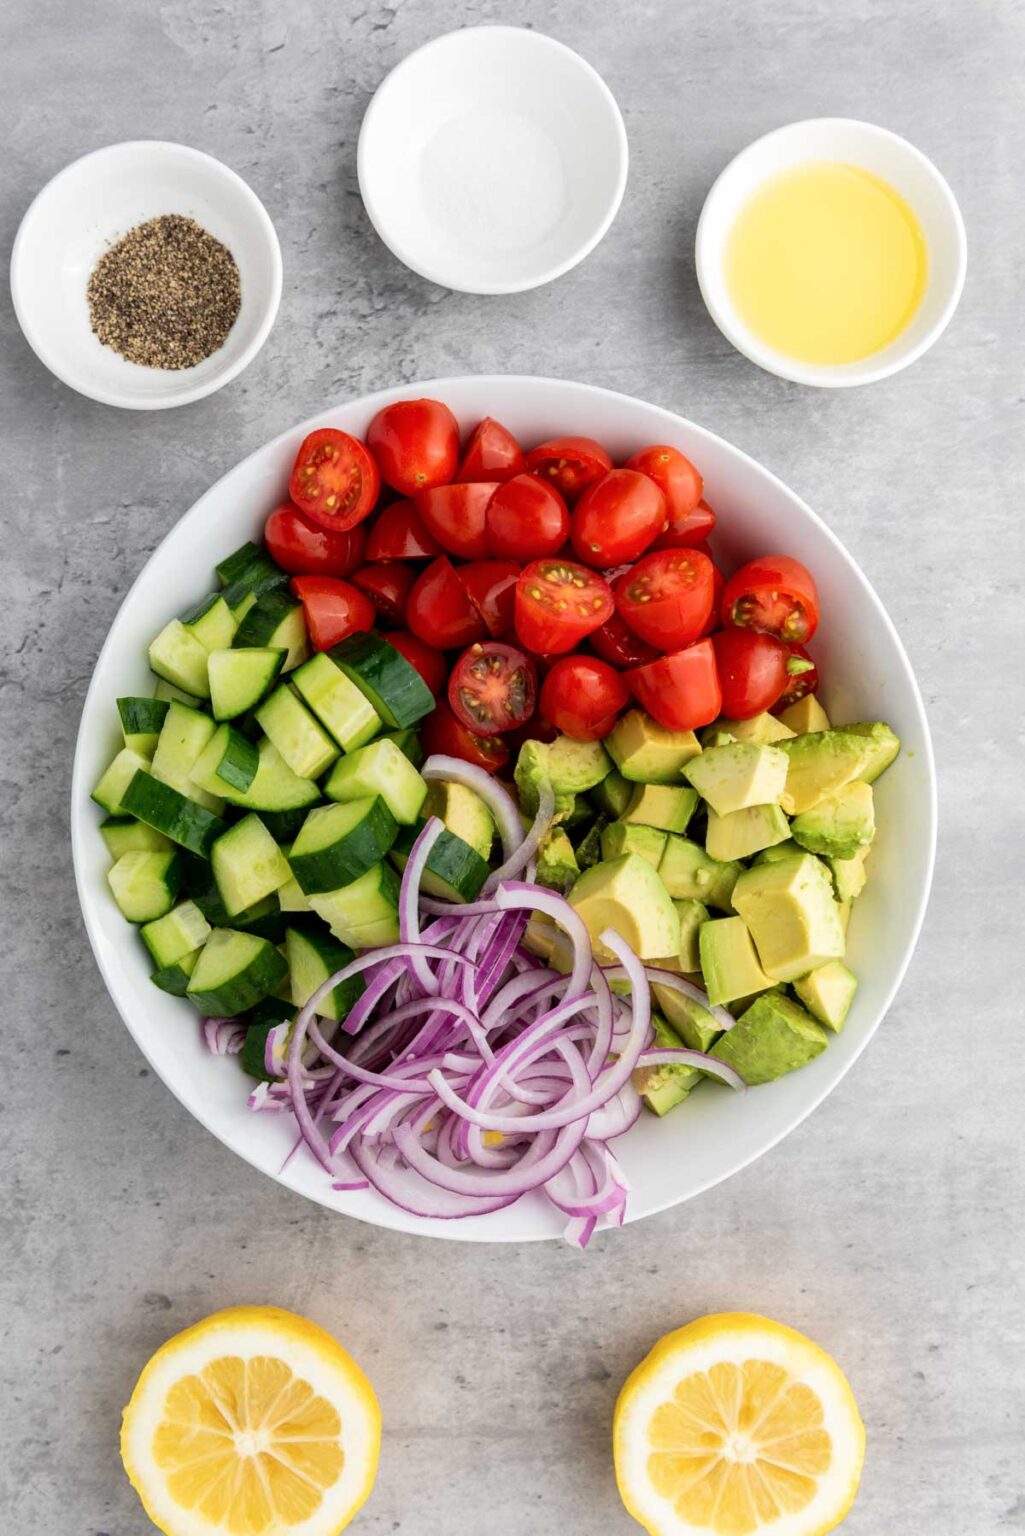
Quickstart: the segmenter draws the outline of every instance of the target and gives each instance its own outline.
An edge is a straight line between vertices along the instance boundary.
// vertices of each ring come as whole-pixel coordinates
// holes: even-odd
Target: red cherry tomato
[[[641,707],[666,729],[678,731],[694,730],[713,721],[721,713],[721,693],[712,641],[705,639],[695,644],[628,672],[625,677]]]
[[[583,638],[608,620],[614,610],[614,602],[609,584],[596,572],[573,562],[554,558],[532,562],[523,570],[517,583],[515,599],[515,628],[519,640],[530,651],[542,654],[561,654],[572,650]]]
[[[627,460],[626,467],[648,475],[661,489],[665,498],[668,517],[672,521],[684,518],[694,512],[701,500],[703,492],[702,476],[690,460],[677,449],[667,445],[652,445],[642,449]]]
[[[629,628],[642,639],[664,651],[680,650],[700,637],[711,615],[714,595],[714,567],[706,556],[697,550],[675,549],[647,554],[616,586],[616,608]]]
[[[527,466],[521,445],[508,430],[493,418],[486,417],[474,429],[456,476],[459,482],[505,481],[523,472]]]
[[[718,632],[712,637],[722,694],[722,713],[730,719],[740,720],[749,718],[771,709],[779,700],[789,679],[786,669],[787,647],[773,636],[752,630],[729,627]]]
[[[474,607],[484,620],[492,637],[499,637],[512,632],[514,620],[515,588],[521,569],[515,562],[498,560],[471,561],[455,569],[456,573],[468,594]]]
[[[573,548],[578,558],[591,565],[605,568],[635,561],[641,556],[664,525],[667,517],[665,498],[653,480],[635,470],[615,468],[584,492],[573,513],[571,533]]]
[[[374,459],[364,444],[348,434],[333,428],[321,428],[308,435],[299,448],[289,481],[289,496],[298,508],[325,528],[344,531],[354,526],[369,514],[376,502],[380,489],[380,476]]]
[[[471,645],[457,660],[448,682],[448,700],[457,720],[476,735],[490,737],[522,725],[533,715],[537,694],[537,676],[532,662],[520,649],[496,641]]]
[[[291,575],[323,574],[340,577],[347,575],[362,562],[366,541],[366,524],[360,524],[347,531],[330,529],[307,517],[289,500],[276,508],[268,517],[264,532],[266,546],[274,562]]]
[[[548,743],[555,740],[560,733],[538,711],[519,728],[506,734],[503,738],[511,753],[515,758],[525,741],[532,740]]]
[[[500,736],[483,737],[467,729],[454,715],[447,701],[440,699],[433,712],[422,721],[420,726],[421,742],[426,755],[442,754],[457,757],[495,773],[501,770],[509,760],[509,748]]]
[[[418,399],[401,401],[383,408],[372,420],[367,432],[367,444],[375,457],[383,479],[403,496],[411,496],[419,491],[448,483],[454,478],[459,456],[459,434],[456,419],[447,406],[438,401]]]
[[[444,693],[449,667],[448,661],[442,652],[426,644],[411,633],[404,631],[388,632],[387,639],[389,644],[403,655],[419,674],[436,699]]]
[[[415,507],[423,524],[447,553],[468,560],[482,560],[489,552],[485,520],[487,507],[493,493],[498,487],[496,482],[476,482],[478,483],[446,485],[418,493],[415,499]]]
[[[593,439],[580,436],[564,436],[546,441],[528,452],[526,461],[528,469],[550,484],[568,501],[574,500],[585,488],[612,469],[612,460],[604,448]]]
[[[558,659],[545,678],[541,688],[540,705],[544,715],[559,731],[574,739],[582,741],[600,740],[610,733],[619,714],[627,705],[630,695],[629,687],[617,671],[604,661],[586,656],[570,656]]]
[[[370,526],[366,549],[366,559],[376,562],[391,560],[433,558],[441,553],[441,547],[423,524],[412,500],[401,499],[379,511]]]
[[[312,647],[318,651],[327,650],[354,632],[371,630],[375,620],[375,608],[369,597],[349,582],[336,578],[312,575],[293,578],[290,589],[301,600]]]
[[[569,534],[570,518],[563,498],[552,486],[532,475],[520,474],[497,488],[487,508],[487,546],[493,555],[523,562],[555,554],[563,547]]]
[[[656,658],[661,651],[642,640],[630,630],[618,611],[613,613],[607,622],[588,636],[588,642],[595,652],[608,663],[621,668],[636,666]],[[617,590],[618,583],[613,583],[613,593]]]
[[[727,581],[723,595],[721,612],[724,625],[748,627],[772,634],[789,643],[806,643],[813,635],[819,623],[819,602],[815,582],[809,571],[798,561],[788,556],[762,556],[744,565]]]
[[[713,579],[714,587],[712,609],[702,634],[707,636],[718,630],[720,619],[721,601],[725,583],[725,579],[719,568],[713,562]],[[707,557],[712,558],[705,545],[702,551]]]
[[[410,566],[398,562],[368,563],[352,574],[353,584],[370,597],[381,617],[396,625],[403,624],[406,605],[417,574]]]
[[[405,618],[409,628],[417,638],[438,649],[461,648],[485,637],[487,633],[486,623],[475,608],[448,557],[440,556],[429,565],[416,580],[407,599]]]
[[[802,645],[788,645],[787,650],[787,659],[785,664],[788,677],[787,684],[777,703],[777,708],[783,708],[810,694],[817,692],[820,682],[818,669]]]
[[[691,512],[680,516],[670,513],[665,530],[658,535],[649,548],[653,551],[669,548],[687,547],[705,548],[707,539],[717,523],[716,514],[705,501],[701,500]]]

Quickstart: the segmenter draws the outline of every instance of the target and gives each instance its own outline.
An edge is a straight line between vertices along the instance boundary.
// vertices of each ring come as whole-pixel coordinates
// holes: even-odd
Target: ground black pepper
[[[87,293],[92,328],[99,340],[132,362],[154,368],[175,370],[193,367],[222,346],[238,314],[241,301],[239,270],[230,250],[191,218],[169,213],[135,227],[103,254],[90,276]]]

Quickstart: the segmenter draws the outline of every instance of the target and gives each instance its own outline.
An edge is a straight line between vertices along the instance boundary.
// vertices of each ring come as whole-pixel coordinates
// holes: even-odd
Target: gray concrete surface
[[[754,0],[750,3],[440,0],[249,3],[233,0],[10,0],[0,15],[0,225],[4,258],[29,198],[64,163],[93,146],[142,135],[184,140],[224,158],[262,195],[282,236],[285,296],[271,341],[243,378],[215,398],[170,413],[122,414],[71,394],[37,363],[1,298],[2,544],[0,794],[4,975],[0,1271],[0,1525],[13,1536],[132,1536],[150,1529],[117,1463],[118,1414],[144,1358],[171,1332],[216,1307],[252,1297],[300,1309],[338,1331],[375,1379],[387,1424],[379,1481],[361,1533],[488,1531],[493,1536],[625,1536],[633,1527],[615,1499],[608,1419],[620,1380],[661,1331],[713,1308],[761,1309],[812,1333],[847,1367],[869,1428],[868,1462],[850,1536],[988,1536],[1025,1529],[1023,1325],[1022,782],[1022,199],[1018,167],[1025,20],[1014,0]],[[494,368],[562,374],[616,387],[686,412],[756,455],[809,499],[861,560],[903,633],[930,708],[942,781],[942,842],[928,926],[899,999],[868,1053],[816,1116],[757,1166],[687,1207],[595,1244],[586,1259],[556,1245],[514,1251],[417,1242],[341,1221],[274,1186],[212,1141],[148,1072],[107,998],[80,924],[70,865],[66,807],[78,714],[92,663],[127,585],[166,530],[216,476],[274,432],[331,402],[398,379]],[[940,163],[964,207],[971,265],[963,304],[942,344],[909,372],[860,392],[810,392],[762,374],[732,352],[702,311],[689,254],[701,198],[720,166],[756,134],[816,113],[860,115],[907,134]],[[625,203],[611,234],[582,268],[545,290],[508,299],[469,298],[433,288],[398,266],[367,226],[353,160],[360,117],[377,82],[409,49],[448,27],[485,19],[531,23],[578,47],[603,73],[624,109],[633,159]]]

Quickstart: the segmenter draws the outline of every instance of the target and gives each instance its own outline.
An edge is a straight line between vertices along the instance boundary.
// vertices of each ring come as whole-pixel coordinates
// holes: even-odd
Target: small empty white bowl
[[[965,279],[967,256],[965,231],[961,213],[949,185],[929,159],[907,140],[888,130],[858,120],[825,118],[796,122],[769,133],[748,146],[723,170],[708,194],[697,227],[695,256],[698,281],[704,302],[717,326],[737,350],[767,371],[797,383],[833,388],[869,383],[894,374],[920,357],[942,334],[957,307]],[[797,360],[766,346],[745,326],[732,301],[725,278],[725,250],[734,221],[751,196],[772,176],[800,164],[818,161],[839,162],[856,166],[888,182],[910,205],[925,236],[928,259],[927,285],[920,306],[906,328],[884,348],[855,362],[838,365],[820,365]]]
[[[519,292],[547,283],[574,267],[597,245],[612,223],[625,190],[628,162],[626,131],[616,101],[598,73],[570,48],[545,35],[515,27],[483,25],[438,37],[404,59],[382,82],[364,117],[357,150],[359,185],[369,217],[382,240],[403,263],[427,279],[459,291],[492,294]]]
[[[100,402],[131,409],[159,409],[180,405],[210,394],[237,376],[258,353],[273,325],[281,296],[282,270],[280,249],[272,221],[257,196],[237,174],[210,156],[189,147],[162,141],[133,141],[99,149],[70,164],[42,189],[24,216],[11,255],[11,286],[14,309],[27,339],[40,360],[67,385]],[[103,251],[132,228],[159,215],[174,213],[191,217],[230,250],[240,270],[241,309],[223,346],[191,369],[163,370],[133,364],[99,341],[91,329],[86,293],[90,275]]]

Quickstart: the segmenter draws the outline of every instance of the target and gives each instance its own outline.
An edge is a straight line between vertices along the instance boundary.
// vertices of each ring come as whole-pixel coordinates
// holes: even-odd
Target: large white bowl
[[[832,533],[792,491],[744,453],[694,423],[639,400],[583,384],[550,379],[499,376],[434,380],[384,391],[325,412],[268,443],[224,476],[184,515],[149,560],[122,605],[98,659],[82,715],[72,783],[72,845],[80,900],[93,950],[114,1003],[151,1065],[192,1114],[233,1150],[281,1183],[340,1212],[396,1230],[475,1241],[518,1241],[556,1236],[563,1222],[542,1197],[531,1196],[498,1213],[457,1221],[430,1221],[407,1215],[371,1192],[335,1193],[321,1168],[302,1152],[282,1167],[294,1139],[290,1122],[246,1110],[247,1082],[235,1061],[206,1054],[189,1004],[152,987],[145,950],[125,924],[106,887],[108,859],[88,792],[119,745],[115,698],[153,690],[145,650],[155,631],[212,586],[214,563],[248,538],[259,539],[266,514],[280,500],[297,446],[311,428],[330,424],[361,435],[379,407],[397,399],[426,394],[447,401],[465,430],[487,413],[500,419],[528,445],[560,432],[594,434],[620,460],[649,441],[673,443],[694,459],[704,474],[708,499],[720,515],[716,543],[726,565],[764,552],[791,552],[810,565],[820,588],[824,621],[814,646],[825,680],[824,701],[836,721],[883,718],[900,733],[905,751],[877,786],[878,833],[866,893],[854,906],[848,955],[861,983],[846,1029],[804,1070],[740,1097],[708,1084],[662,1122],[646,1115],[616,1146],[632,1185],[628,1222],[661,1211],[716,1184],[767,1151],[816,1107],[854,1062],[882,1020],[904,973],[919,931],[929,890],[935,847],[935,775],[930,738],[919,692],[898,635],[868,581]]]

